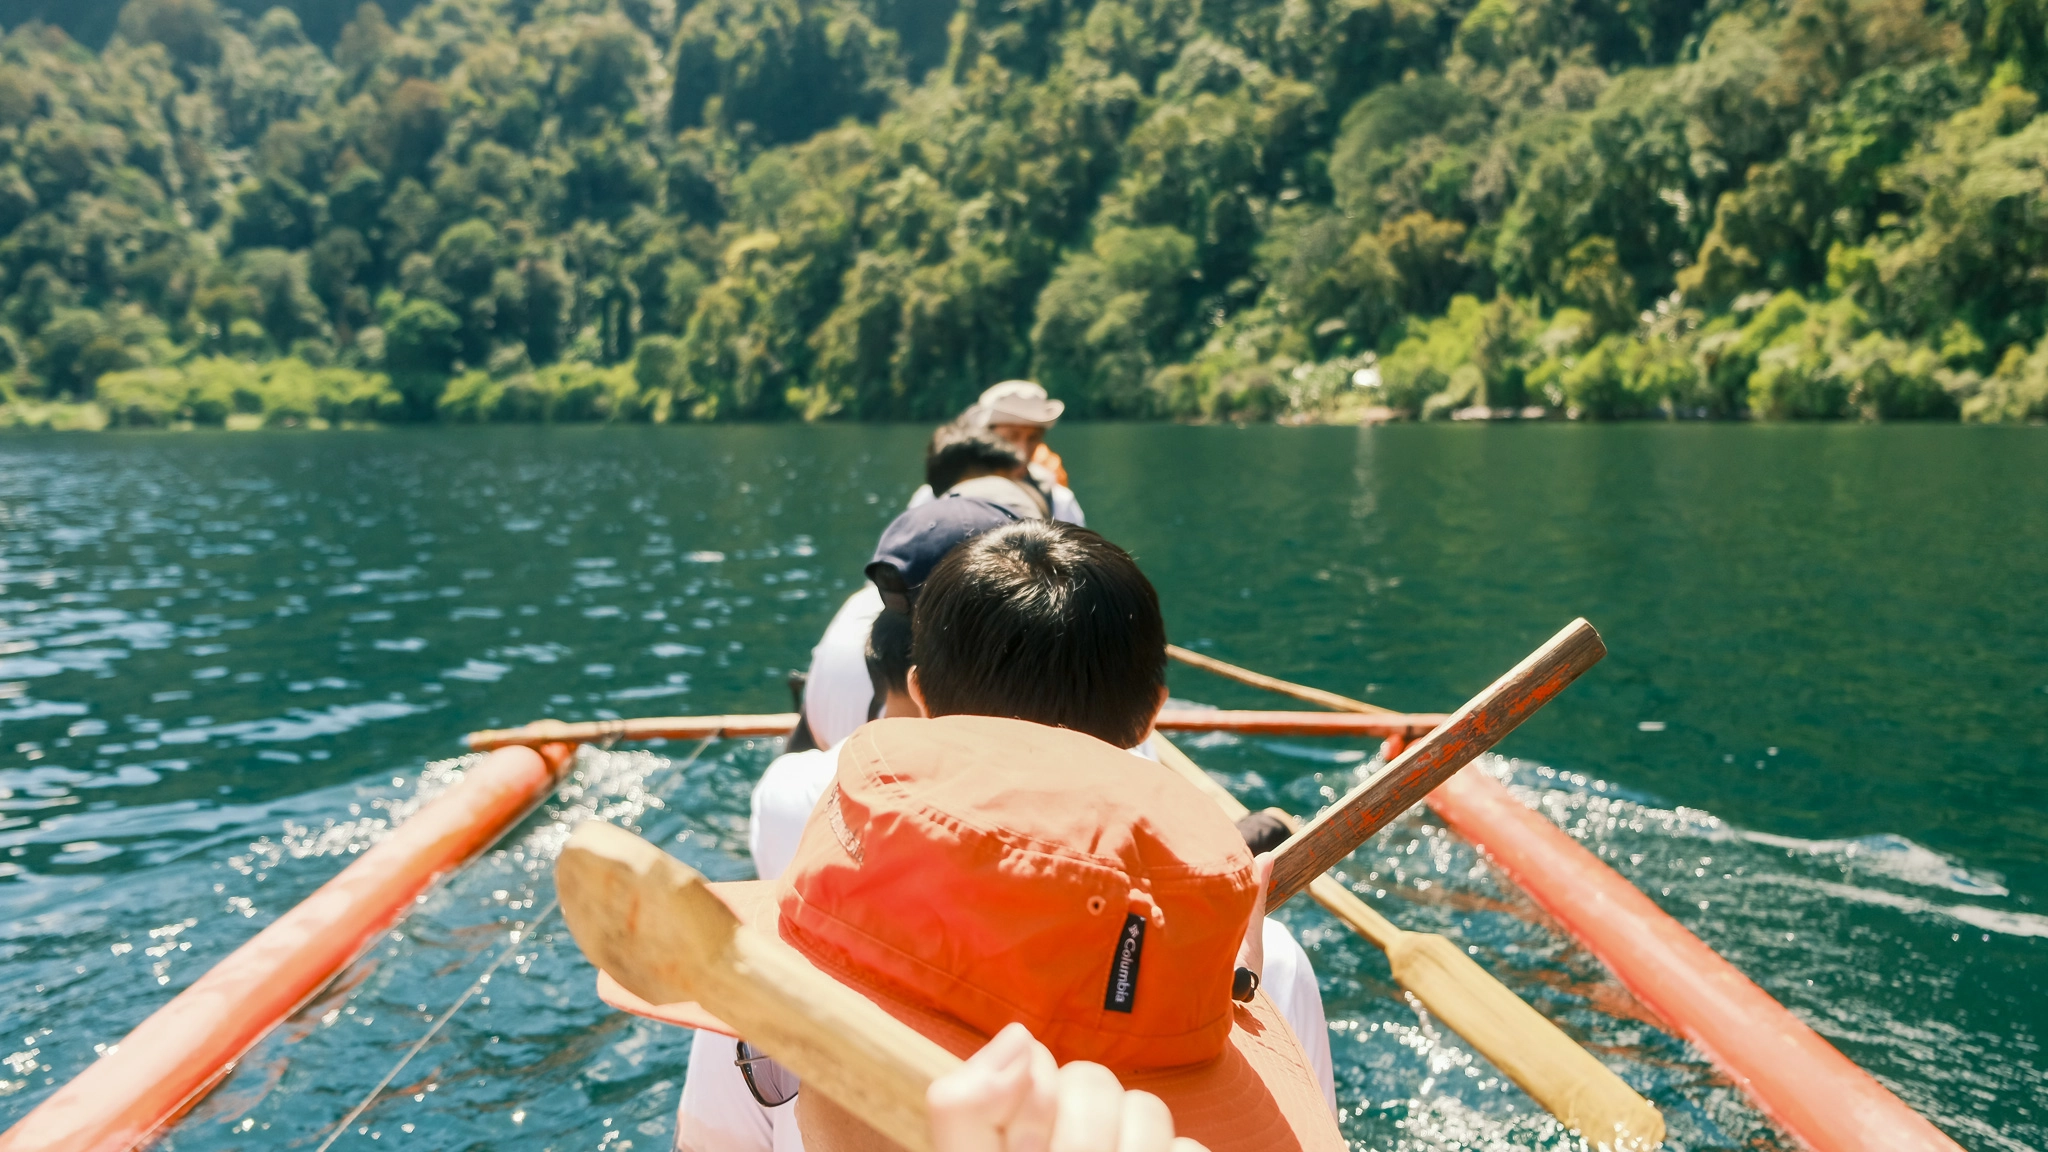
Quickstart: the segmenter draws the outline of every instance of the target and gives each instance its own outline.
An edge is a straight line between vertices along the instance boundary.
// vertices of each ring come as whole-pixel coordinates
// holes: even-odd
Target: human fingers
[[[1009,1152],[1003,1133],[1023,1102],[1030,1097],[1033,1049],[1039,1047],[1022,1025],[1010,1025],[954,1071],[934,1081],[926,1093],[935,1145],[947,1152]]]
[[[1149,1092],[1129,1091],[1123,1095],[1119,1141],[1116,1152],[1171,1152],[1175,1139],[1173,1118],[1164,1102]]]
[[[1049,1152],[1118,1152],[1121,1135],[1125,1093],[1113,1073],[1101,1065],[1077,1060],[1060,1068],[1058,1074],[1058,1106]]]
[[[1021,1065],[1027,1061],[1034,1048],[1039,1047],[1024,1024],[1013,1022],[1002,1029],[980,1049],[966,1059],[967,1064],[993,1069]]]
[[[1048,1048],[1034,1041],[1031,1047],[1026,1088],[1005,1132],[1005,1152],[1049,1152],[1059,1103],[1059,1066]]]

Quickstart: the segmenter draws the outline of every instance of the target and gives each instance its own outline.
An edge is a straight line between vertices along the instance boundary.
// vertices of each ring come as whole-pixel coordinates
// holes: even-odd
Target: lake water
[[[1092,425],[1056,435],[1093,525],[1131,549],[1161,590],[1174,640],[1265,671],[1413,711],[1449,710],[1577,614],[1600,626],[1612,655],[1501,748],[1500,772],[1792,1009],[1972,1150],[2048,1147],[2048,995],[2048,438],[2021,428],[1694,425],[1249,429]],[[450,778],[460,732],[539,718],[785,710],[785,685],[915,481],[924,429],[899,427],[533,428],[318,434],[188,434],[0,438],[0,1126],[10,1123]],[[679,1033],[602,1009],[587,964],[552,917],[506,947],[553,896],[548,864],[569,822],[594,812],[632,823],[714,878],[745,877],[747,794],[774,741],[584,754],[574,783],[484,859],[442,886],[343,980],[262,1044],[165,1144],[176,1150],[313,1147],[492,962],[504,965],[334,1147],[665,1150],[688,1043]],[[1680,1150],[1785,1147],[1735,1090],[1423,810],[1384,831],[1352,865],[1383,911],[1405,927],[1449,933],[1655,1100]],[[1285,910],[1323,979],[1347,1132],[1360,1148],[1566,1148],[1572,1143],[1517,1090],[1401,1000],[1381,957],[1303,900]],[[1308,812],[1367,767],[1370,744],[1211,737],[1187,746],[1250,803]],[[1254,691],[1176,668],[1176,697],[1223,706],[1277,706]]]

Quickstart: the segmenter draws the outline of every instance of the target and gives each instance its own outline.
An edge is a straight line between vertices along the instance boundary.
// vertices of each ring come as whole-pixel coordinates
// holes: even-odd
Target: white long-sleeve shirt
[[[820,748],[835,746],[868,720],[874,691],[866,667],[865,651],[874,622],[884,608],[879,589],[866,580],[839,608],[813,650],[803,696],[803,713]]]

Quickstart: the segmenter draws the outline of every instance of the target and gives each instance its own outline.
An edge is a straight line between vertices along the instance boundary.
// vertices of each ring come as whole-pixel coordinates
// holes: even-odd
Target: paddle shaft
[[[807,1090],[822,1093],[910,1152],[934,1152],[926,1093],[932,1081],[959,1067],[961,1060],[869,1001],[802,962],[790,948],[757,932],[742,931],[732,911],[708,887],[704,877],[638,836],[595,820],[577,827],[555,869],[562,911],[572,934],[589,959],[634,994],[656,1004],[695,1000],[798,1076]]]
[[[1341,712],[1372,714],[1394,714],[1395,711],[1322,690],[1271,677],[1170,643],[1166,651],[1172,659],[1232,680]]]
[[[1378,772],[1321,813],[1276,850],[1267,907],[1278,908],[1466,764],[1489,749],[1605,655],[1606,649],[1594,627],[1580,618],[1564,629]]]
[[[1326,908],[1337,914],[1374,945],[1385,951],[1402,931],[1361,903],[1356,910],[1364,912],[1362,916],[1344,916],[1333,904],[1345,904],[1339,894],[1349,898],[1350,892],[1332,876],[1325,874],[1312,881],[1309,889],[1311,896]],[[1157,735],[1152,745],[1160,762],[1212,797],[1232,820],[1241,820],[1251,811],[1225,788],[1206,773],[1180,749],[1162,735]],[[1283,817],[1292,829],[1298,826],[1295,818],[1269,809]]]
[[[1382,917],[1332,874],[1324,873],[1309,884],[1309,895],[1331,914],[1388,955],[1393,976],[1429,1010],[1561,1122],[1589,1136],[1597,1147],[1603,1135],[1612,1133],[1618,1145],[1630,1137],[1647,1147],[1663,1139],[1663,1121],[1657,1110],[1604,1065],[1441,934],[1407,932]],[[1161,762],[1212,797],[1234,821],[1250,810],[1162,735],[1152,742]],[[1294,828],[1299,822],[1278,809],[1266,809]]]

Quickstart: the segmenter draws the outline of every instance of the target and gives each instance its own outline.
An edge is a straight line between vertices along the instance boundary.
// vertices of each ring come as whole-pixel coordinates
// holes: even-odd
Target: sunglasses
[[[798,1096],[800,1081],[794,1074],[744,1041],[738,1041],[736,1048],[736,1058],[734,1062],[741,1070],[749,1091],[761,1106],[772,1108],[786,1103]]]

